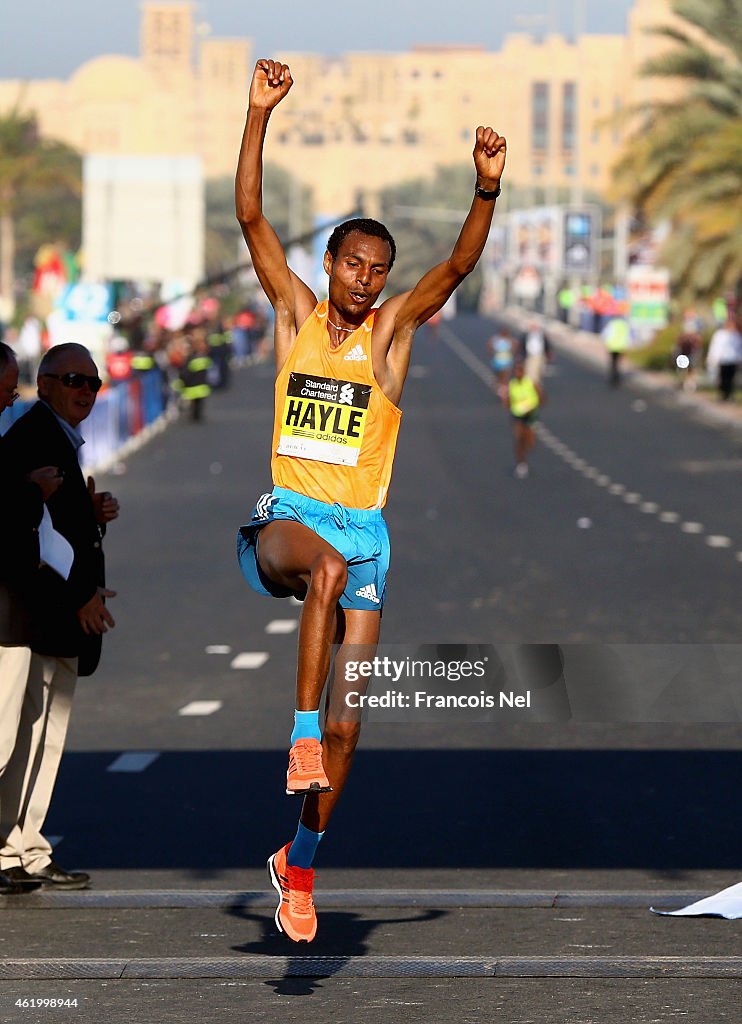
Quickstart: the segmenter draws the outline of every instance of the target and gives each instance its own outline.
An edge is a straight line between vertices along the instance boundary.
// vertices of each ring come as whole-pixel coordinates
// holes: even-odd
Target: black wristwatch
[[[487,190],[479,186],[475,187],[475,196],[476,196],[484,200],[494,200],[500,196],[501,192],[501,186],[498,182],[498,186],[496,190]]]

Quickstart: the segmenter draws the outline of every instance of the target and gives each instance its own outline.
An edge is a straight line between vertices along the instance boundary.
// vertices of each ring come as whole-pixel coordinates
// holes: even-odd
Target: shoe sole
[[[293,789],[285,788],[286,795],[303,795],[325,793],[333,791],[331,786],[322,787],[317,783],[312,783],[310,786],[304,789]]]
[[[268,857],[267,866],[271,883],[278,894],[278,905],[274,917],[275,922],[278,929],[281,934],[285,933],[279,918],[280,909],[283,897],[283,893],[280,884],[274,865],[275,854]]]
[[[278,929],[280,934],[286,934],[291,941],[299,943],[308,943],[308,939],[295,939],[287,933],[280,920],[280,910],[283,899],[283,893],[274,863],[275,858],[275,854],[270,856],[267,862],[267,866],[271,883],[278,894],[278,904],[274,916],[275,923]]]
[[[63,883],[57,882],[43,881],[39,883],[42,888],[48,891],[77,891],[90,888],[90,883],[87,881],[83,882]]]

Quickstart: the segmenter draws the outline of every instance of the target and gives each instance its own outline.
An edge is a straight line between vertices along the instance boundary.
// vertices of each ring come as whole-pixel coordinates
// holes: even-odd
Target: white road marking
[[[216,700],[202,700],[191,702],[179,709],[178,714],[181,716],[203,716],[210,715],[221,709],[222,705],[222,701]]]
[[[269,660],[269,654],[266,652],[242,652],[235,657],[230,664],[231,669],[257,669],[263,666]]]
[[[216,655],[227,655],[231,653],[232,649],[230,645],[210,645],[205,648],[207,654]]]
[[[295,631],[298,626],[298,621],[294,619],[277,619],[269,622],[265,628],[265,632],[269,634],[287,634]]]
[[[695,522],[682,522],[681,529],[684,533],[693,534],[699,534],[704,532],[704,528],[702,524]]]
[[[660,523],[673,524],[681,521],[681,514],[671,511],[661,511],[661,506],[655,502],[642,500],[642,495],[636,492],[629,492],[625,485],[611,482],[611,478],[592,466],[574,452],[549,429],[542,423],[538,423],[535,428],[544,444],[565,462],[601,487],[607,487],[610,494],[623,497],[625,503],[636,506],[645,514],[659,514]],[[469,350],[448,326],[442,325],[441,336],[446,345],[491,389],[492,376],[489,367]],[[709,547],[728,548],[734,545],[730,538],[720,535],[712,535],[705,540]],[[680,527],[683,532],[689,534],[705,533],[704,525],[694,522],[682,522]],[[642,399],[635,399],[630,406],[636,412],[644,412],[648,407],[648,403]],[[266,630],[270,632],[288,632],[294,627],[271,630],[272,622]],[[742,563],[742,550],[736,552],[736,560]],[[585,516],[578,524],[588,522]]]
[[[160,756],[160,752],[127,752],[120,755],[105,769],[110,772],[141,772],[145,770]]]

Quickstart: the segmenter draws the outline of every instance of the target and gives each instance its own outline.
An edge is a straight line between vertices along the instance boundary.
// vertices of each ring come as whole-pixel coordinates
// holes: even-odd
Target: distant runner
[[[513,375],[508,386],[508,398],[513,430],[515,459],[515,475],[519,478],[525,478],[529,475],[528,455],[535,445],[536,435],[533,426],[538,417],[538,410],[544,399],[543,389],[526,374],[523,361],[517,361],[513,368]]]
[[[399,407],[415,331],[440,309],[478,261],[488,235],[506,156],[506,141],[489,127],[477,127],[473,156],[476,172],[475,196],[450,258],[427,272],[414,289],[373,307],[387,282],[395,257],[395,242],[386,227],[371,219],[354,219],[337,227],[328,241],[323,266],[329,278],[329,299],[323,302],[289,269],[283,248],[262,210],[262,151],[270,113],[294,84],[287,64],[261,59],[255,67],[236,179],[236,211],[262,287],[275,310],[274,350],[277,369],[272,457],[273,492],[260,496],[249,523],[238,531],[238,556],[244,576],[259,593],[280,597],[294,595],[305,600],[299,630],[295,720],[287,776],[287,792],[305,796],[296,838],[268,858],[271,881],[279,894],[276,923],[293,941],[312,941],[317,925],[312,895],[314,854],[346,782],[361,724],[326,707],[324,734],[319,727],[319,710],[334,643],[342,645],[336,659],[336,670],[350,645],[361,645],[371,658],[378,642],[390,552],[387,530],[381,510],[386,501],[401,414]]]

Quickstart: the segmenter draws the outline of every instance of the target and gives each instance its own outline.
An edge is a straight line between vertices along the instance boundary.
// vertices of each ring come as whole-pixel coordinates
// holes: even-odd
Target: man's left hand
[[[490,127],[479,126],[476,131],[476,140],[473,154],[477,177],[477,183],[481,188],[496,190],[503,172],[505,165],[507,147],[506,140]]]
[[[87,485],[90,496],[93,503],[96,521],[100,525],[105,525],[109,522],[118,517],[120,508],[118,500],[108,491],[100,492],[96,492],[94,479],[91,475],[87,481]]]

